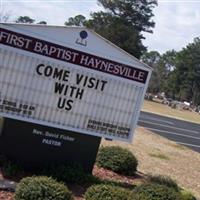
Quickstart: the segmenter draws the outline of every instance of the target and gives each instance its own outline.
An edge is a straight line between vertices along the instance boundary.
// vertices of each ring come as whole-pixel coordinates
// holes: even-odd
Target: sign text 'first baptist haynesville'
[[[145,83],[148,75],[148,72],[144,70],[136,68],[126,65],[107,59],[90,54],[73,49],[56,44],[52,43],[22,34],[0,28],[0,39],[1,43],[13,47],[42,55],[60,60],[88,68],[117,76],[124,78],[142,83]]]

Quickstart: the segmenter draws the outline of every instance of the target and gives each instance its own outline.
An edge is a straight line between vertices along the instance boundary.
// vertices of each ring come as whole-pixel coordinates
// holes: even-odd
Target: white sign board
[[[140,108],[149,78],[150,74],[150,69],[145,70],[134,66],[131,66],[101,57],[95,52],[91,54],[76,49],[71,47],[64,46],[25,34],[4,28],[0,28],[0,40],[1,44],[0,53],[0,115],[2,116],[49,126],[107,138],[127,141],[131,141],[138,117]],[[87,32],[82,30],[82,36],[87,36]]]

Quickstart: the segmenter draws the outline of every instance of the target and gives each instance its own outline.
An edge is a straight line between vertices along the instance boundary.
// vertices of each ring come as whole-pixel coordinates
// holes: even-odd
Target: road
[[[144,112],[141,112],[139,120],[138,125],[142,126],[151,131],[155,133],[165,137],[178,143],[186,146],[198,152],[200,152],[200,124],[193,123],[168,117],[162,116],[156,114]]]

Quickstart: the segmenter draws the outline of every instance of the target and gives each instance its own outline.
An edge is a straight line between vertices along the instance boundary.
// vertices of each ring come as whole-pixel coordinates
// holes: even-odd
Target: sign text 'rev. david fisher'
[[[142,83],[146,83],[148,72],[144,70],[136,68],[126,65],[110,60],[97,56],[83,52],[56,44],[52,43],[22,34],[18,33],[8,30],[0,28],[0,42],[5,45],[13,47],[31,52],[53,58],[84,67],[99,71],[109,74],[117,76]]]

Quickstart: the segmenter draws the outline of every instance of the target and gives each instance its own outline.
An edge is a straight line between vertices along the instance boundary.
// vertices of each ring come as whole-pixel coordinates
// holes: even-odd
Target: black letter
[[[63,81],[68,81],[70,71],[65,70],[63,76]]]
[[[84,76],[85,75],[81,75],[77,74],[76,84],[77,82],[78,86],[82,80]],[[80,76],[80,77],[79,78],[79,76]]]
[[[60,80],[62,76],[63,72],[63,69],[59,70],[58,68],[55,68],[53,76],[53,78],[58,78]]]
[[[46,77],[47,75],[47,77],[52,75],[52,72],[53,70],[51,66],[46,66],[44,73]]]
[[[93,88],[94,86],[94,82],[96,79],[92,77],[89,79],[88,89],[89,88]]]
[[[69,110],[68,111],[72,109],[73,100],[68,100],[67,102],[67,106],[69,107],[65,107],[65,110]]]
[[[78,88],[76,93],[76,97],[74,98],[78,98],[78,96],[81,101],[83,95],[84,89],[82,89]]]
[[[105,84],[107,84],[107,81],[105,81],[101,80],[102,84],[101,91],[105,90],[104,89]]]
[[[66,99],[62,99],[62,97],[59,97],[59,98],[58,102],[57,107],[61,109],[64,108],[65,103]],[[62,100],[62,104],[61,102]]]
[[[57,82],[55,84],[55,88],[54,92],[57,93],[62,94],[62,92],[64,88],[65,85]]]
[[[37,71],[38,75],[42,75],[42,74],[39,70],[40,67],[44,67],[44,64],[39,64],[36,69],[36,73]]]

